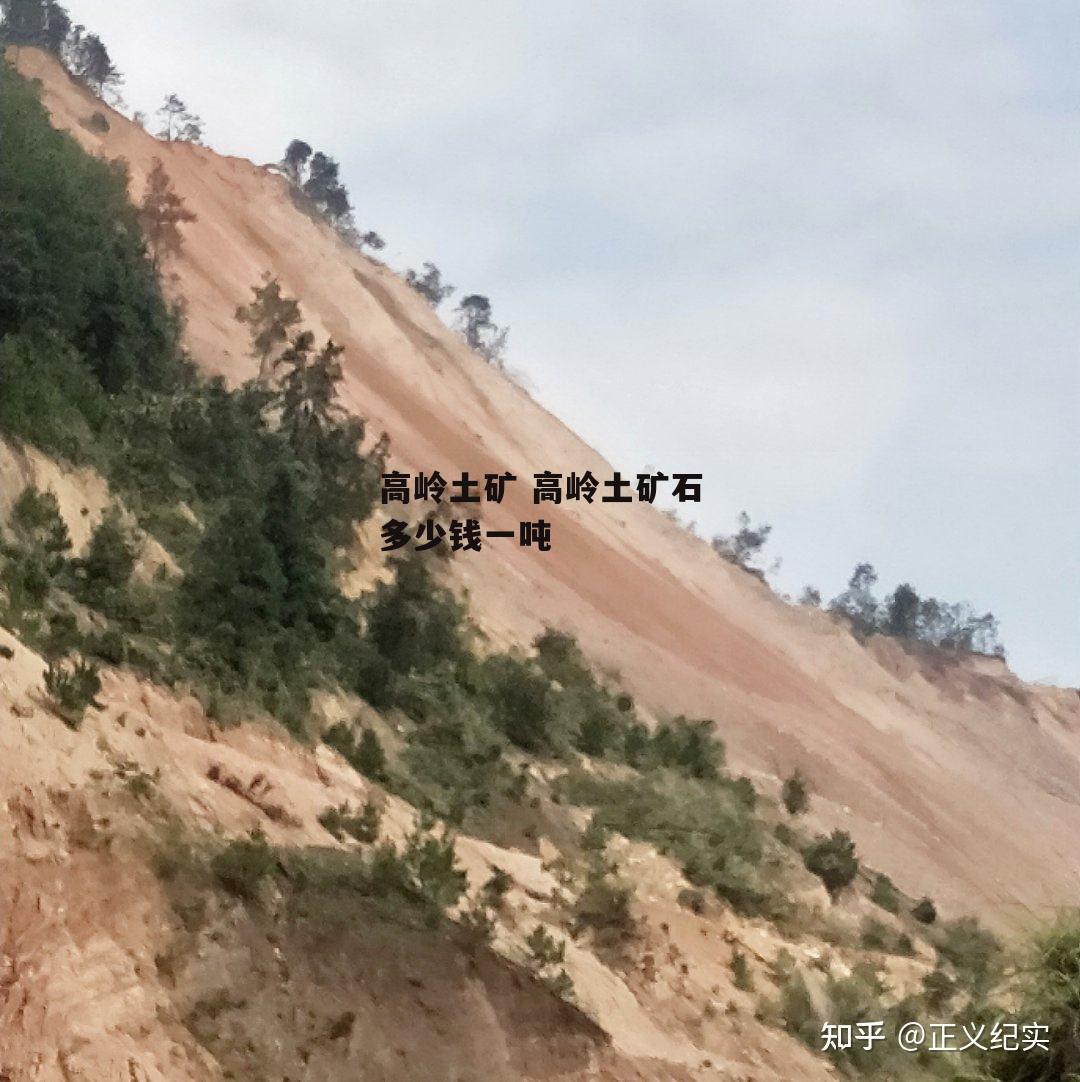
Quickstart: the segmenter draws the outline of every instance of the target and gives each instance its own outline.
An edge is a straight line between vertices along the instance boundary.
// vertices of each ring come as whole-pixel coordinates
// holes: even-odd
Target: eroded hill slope
[[[791,608],[750,577],[723,564],[703,545],[646,505],[553,509],[554,549],[548,554],[502,546],[454,562],[478,619],[495,641],[525,641],[547,622],[573,631],[593,658],[620,671],[623,683],[653,711],[714,717],[738,765],[766,780],[800,765],[819,793],[814,812],[824,825],[848,828],[868,860],[913,893],[931,892],[947,911],[980,910],[991,922],[1014,923],[1074,899],[1080,882],[1080,697],[1076,692],[1025,686],[999,662],[973,658],[960,663],[913,657],[889,641],[862,646],[821,614]],[[612,472],[601,458],[516,386],[474,356],[394,274],[346,247],[329,229],[297,210],[284,180],[267,169],[187,144],[162,144],[90,96],[42,53],[23,49],[18,61],[24,74],[41,79],[52,119],[95,153],[129,161],[136,198],[156,157],[199,220],[186,228],[184,254],[169,268],[188,315],[188,344],[199,365],[239,382],[255,373],[244,330],[232,316],[264,271],[278,275],[286,292],[301,297],[308,324],[346,346],[344,395],[353,408],[391,436],[394,463],[405,470],[440,468],[445,474],[509,469],[523,479],[540,470]],[[495,528],[535,516],[521,486],[517,499],[484,511]],[[96,111],[106,113],[110,130],[97,134],[81,123]]]

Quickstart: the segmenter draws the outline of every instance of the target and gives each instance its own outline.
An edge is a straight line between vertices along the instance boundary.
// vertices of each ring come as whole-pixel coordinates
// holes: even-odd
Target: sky
[[[739,510],[771,523],[776,588],[795,594],[807,583],[834,596],[860,560],[877,567],[883,593],[905,580],[924,593],[994,611],[1014,668],[1029,679],[1080,685],[1080,239],[1080,20],[1072,1],[940,0],[548,0],[395,0],[229,0],[127,0],[70,0],[71,14],[103,37],[125,77],[128,104],[149,113],[173,90],[204,118],[209,146],[261,162],[276,160],[294,136],[338,158],[361,225],[386,238],[385,260],[399,270],[431,259],[461,289],[490,296],[498,322],[511,325],[509,362],[541,401],[622,468],[702,471],[706,501],[694,511],[703,536],[732,531]]]

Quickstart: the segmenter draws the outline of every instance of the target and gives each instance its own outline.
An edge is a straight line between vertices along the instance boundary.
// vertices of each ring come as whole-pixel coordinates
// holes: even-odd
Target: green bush
[[[734,987],[739,990],[747,992],[753,991],[754,987],[753,980],[745,954],[737,948],[733,950],[731,961],[731,968]]]
[[[709,886],[741,912],[760,915],[771,905],[771,892],[759,869],[764,852],[764,833],[735,783],[720,779],[705,783],[670,772],[658,772],[634,780],[614,781],[583,774],[568,774],[560,788],[572,802],[593,807],[596,825],[651,844],[680,863],[688,879],[698,887]]]
[[[318,817],[318,821],[330,834],[339,839],[344,834],[366,844],[376,841],[378,837],[382,814],[378,806],[369,800],[358,814],[353,812],[348,802],[324,810]]]
[[[648,760],[657,766],[674,768],[692,778],[703,780],[718,778],[725,764],[725,749],[723,743],[713,736],[714,723],[707,719],[691,720],[681,716],[659,726],[651,739],[647,753]]]
[[[108,413],[108,403],[100,385],[74,348],[54,332],[28,331],[0,336],[0,433],[23,440],[47,452],[77,463],[99,459],[97,440]]]
[[[480,896],[481,903],[487,908],[497,911],[501,910],[504,904],[505,898],[512,885],[512,879],[503,869],[496,867],[481,889]]]
[[[69,727],[78,730],[87,708],[94,703],[95,696],[102,690],[98,669],[92,664],[80,659],[72,663],[50,661],[44,676],[44,683],[57,712]]]
[[[552,751],[553,727],[556,705],[555,693],[547,676],[533,663],[500,653],[484,660],[482,667],[482,683],[494,724],[514,745],[534,754]]]
[[[138,553],[134,540],[124,526],[118,510],[112,507],[93,531],[86,554],[79,562],[81,568],[91,589],[95,591],[121,589],[127,586],[133,573]]]
[[[936,936],[936,945],[939,955],[951,963],[961,981],[975,994],[982,995],[993,981],[1000,967],[1002,948],[995,936],[981,927],[974,917],[963,917],[941,925]]]
[[[360,739],[357,741],[353,728],[342,721],[327,729],[322,736],[323,741],[340,753],[358,773],[384,784],[388,779],[387,758],[377,734],[372,729],[362,729]]]
[[[912,917],[918,922],[928,926],[934,924],[937,919],[937,910],[933,901],[928,897],[924,897],[916,903],[911,912]]]
[[[382,684],[377,680],[370,686],[356,688],[377,706],[393,705],[384,680],[389,672],[406,675],[431,671],[444,662],[456,665],[465,660],[470,634],[463,607],[448,590],[437,585],[423,557],[413,557],[397,561],[393,580],[389,583],[379,583],[369,601],[365,636],[385,664]],[[379,669],[372,668],[368,679],[376,678]]]
[[[870,900],[881,908],[892,914],[898,914],[900,906],[900,896],[890,878],[882,873],[875,876],[870,896]]]
[[[174,376],[177,367],[176,322],[162,296],[145,250],[136,212],[129,201],[125,165],[86,154],[70,135],[54,129],[34,87],[5,64],[0,65],[0,123],[5,145],[0,164],[0,326],[0,415],[6,431],[42,442],[54,451],[79,450],[80,430],[94,429],[100,417],[101,401],[75,367],[80,361],[103,391],[115,394],[136,378],[159,388]],[[27,356],[44,361],[40,372],[26,383]],[[8,335],[23,335],[22,344],[10,345]],[[86,424],[80,425],[74,415],[82,414]]]
[[[277,856],[260,830],[254,830],[247,838],[235,839],[211,859],[211,870],[222,887],[230,893],[247,901],[257,900],[262,882],[275,871],[277,864]]]
[[[789,815],[796,816],[804,813],[809,808],[809,787],[807,781],[800,771],[796,770],[793,774],[786,778],[782,785],[781,798],[783,804]]]
[[[863,923],[860,935],[860,943],[863,949],[906,956],[911,956],[914,952],[914,945],[907,933],[897,932],[884,923],[872,917],[867,917]]]
[[[820,836],[807,849],[804,854],[804,862],[807,869],[821,879],[830,895],[834,899],[857,877],[859,866],[854,844],[847,832],[835,830],[828,837]]]
[[[573,999],[573,982],[564,968],[566,948],[566,941],[557,941],[542,925],[537,924],[534,929],[526,938],[525,943],[530,952],[529,959],[530,965],[537,977],[556,995],[564,999]]]
[[[1036,1025],[1046,1027],[1039,1036],[1045,1036],[1045,1047],[1033,1047],[1023,1051],[996,1050],[984,1055],[982,1078],[999,1082],[1067,1082],[1080,1076],[1080,1041],[1077,1034],[1077,1021],[1080,1017],[1080,923],[1075,912],[1064,915],[1051,927],[1037,935],[1020,968],[1017,990],[1018,1004],[1010,1013],[1021,1028]]]
[[[575,935],[591,930],[599,944],[608,945],[624,940],[634,933],[636,926],[631,910],[632,890],[627,884],[606,868],[597,866],[590,869],[583,888],[574,901],[572,908],[573,931]]]

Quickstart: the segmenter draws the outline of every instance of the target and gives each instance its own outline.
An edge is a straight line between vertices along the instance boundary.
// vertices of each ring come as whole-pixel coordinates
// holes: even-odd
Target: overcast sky
[[[924,592],[994,610],[1015,668],[1029,678],[1080,684],[1080,129],[1080,14],[1070,2],[747,0],[350,1],[70,0],[71,13],[103,36],[126,77],[128,103],[149,112],[172,90],[205,118],[210,146],[262,162],[274,159],[297,136],[339,158],[362,226],[382,233],[392,267],[435,261],[456,285],[491,296],[498,321],[511,324],[511,366],[525,372],[538,397],[620,466],[702,470],[707,485],[699,523],[705,533],[730,530],[741,507],[773,524],[778,588],[794,592],[811,582],[831,597],[860,559],[876,564],[885,590],[906,579]]]

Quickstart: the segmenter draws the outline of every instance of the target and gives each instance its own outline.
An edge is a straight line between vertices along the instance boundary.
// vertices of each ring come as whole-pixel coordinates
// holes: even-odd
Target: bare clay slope
[[[596,661],[618,668],[627,686],[654,710],[714,716],[738,766],[767,778],[801,765],[820,795],[815,813],[824,825],[849,828],[867,859],[912,893],[930,892],[951,912],[979,909],[993,922],[1013,924],[1076,897],[1080,859],[1080,698],[1075,691],[1026,687],[1000,663],[982,659],[951,665],[915,660],[887,641],[864,648],[822,615],[790,608],[647,506],[551,510],[555,551],[541,555],[505,540],[455,563],[484,629],[496,639],[527,641],[545,621],[573,630]],[[251,163],[185,144],[164,145],[84,93],[46,56],[26,49],[19,60],[24,73],[42,79],[51,116],[93,152],[129,160],[136,198],[156,156],[199,221],[186,228],[186,251],[170,268],[188,311],[188,345],[199,364],[238,382],[254,374],[244,330],[231,315],[267,269],[279,276],[286,291],[302,298],[308,324],[346,346],[346,400],[378,430],[389,432],[396,466],[456,473],[509,469],[523,479],[542,469],[611,472],[600,456],[518,388],[477,359],[393,273],[350,250],[294,206],[284,179]],[[488,525],[509,525],[535,513],[520,499],[485,511]],[[98,136],[79,123],[95,110],[107,112],[111,130]]]

